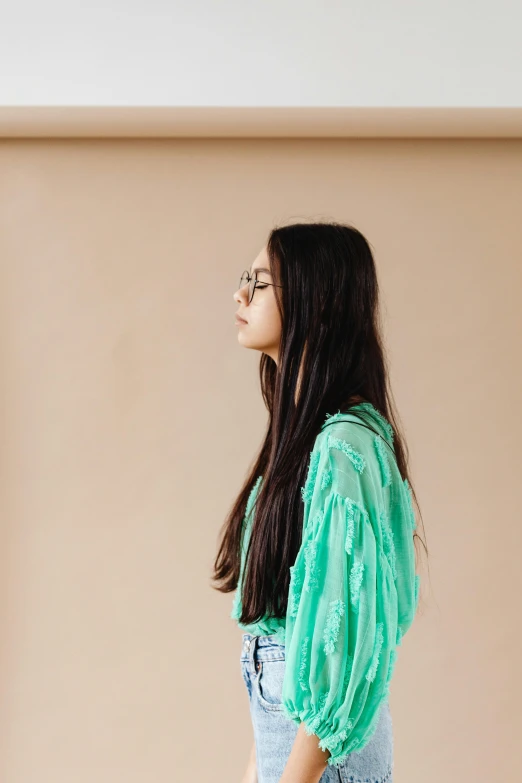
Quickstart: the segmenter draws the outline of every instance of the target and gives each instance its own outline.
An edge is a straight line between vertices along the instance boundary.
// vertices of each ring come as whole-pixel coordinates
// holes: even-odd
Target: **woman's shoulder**
[[[358,445],[362,449],[373,450],[376,442],[380,442],[390,454],[394,455],[393,442],[394,435],[392,426],[384,416],[368,401],[355,406],[348,412],[337,411],[333,414],[327,414],[319,432],[316,437],[313,450],[328,448],[339,440]]]
[[[340,412],[327,415],[316,438],[310,458],[310,478],[317,478],[326,473],[329,474],[321,478],[321,483],[324,487],[327,477],[332,477],[332,489],[352,489],[354,482],[359,485],[359,490],[364,491],[361,482],[366,486],[365,494],[380,494],[400,478],[393,447],[393,430],[390,424],[370,402],[355,406],[350,412]]]
[[[330,431],[333,428],[337,429],[349,427],[351,431],[355,428],[364,428],[377,433],[382,437],[392,446],[394,438],[394,431],[392,425],[388,420],[373,404],[368,401],[363,401],[354,405],[347,411],[343,411],[339,410],[333,414],[327,413],[317,437],[322,439],[323,433]]]

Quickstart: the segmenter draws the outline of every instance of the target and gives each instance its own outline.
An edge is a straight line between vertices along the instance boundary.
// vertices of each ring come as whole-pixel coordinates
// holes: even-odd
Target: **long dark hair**
[[[225,593],[236,590],[240,574],[240,549],[248,497],[260,475],[263,479],[257,498],[242,581],[242,613],[238,621],[245,625],[257,622],[265,616],[282,617],[286,613],[290,572],[301,543],[304,505],[299,487],[304,486],[310,453],[327,413],[348,412],[357,401],[368,401],[390,422],[394,431],[393,441],[397,464],[403,479],[408,479],[415,505],[420,509],[407,468],[408,454],[392,408],[385,354],[380,333],[376,266],[368,241],[355,227],[335,222],[312,222],[275,227],[270,233],[266,245],[272,278],[283,288],[273,287],[283,326],[277,362],[263,352],[260,362],[261,391],[269,414],[264,442],[232,509],[221,529],[221,540],[214,564],[212,588]],[[414,531],[414,540],[421,537]]]

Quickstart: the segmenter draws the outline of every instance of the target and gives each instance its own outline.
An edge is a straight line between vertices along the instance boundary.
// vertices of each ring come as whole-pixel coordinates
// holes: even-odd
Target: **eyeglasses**
[[[262,289],[269,285],[282,288],[283,286],[272,283],[257,280],[257,272],[254,272],[254,275],[251,276],[248,270],[245,270],[241,276],[239,286],[240,289],[248,283],[249,285],[249,289],[248,304],[252,301],[254,293],[256,288]]]

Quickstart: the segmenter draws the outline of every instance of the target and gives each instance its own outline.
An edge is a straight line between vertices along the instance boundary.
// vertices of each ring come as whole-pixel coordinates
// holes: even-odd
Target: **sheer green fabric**
[[[380,707],[388,697],[398,647],[413,621],[417,607],[420,576],[416,574],[413,534],[416,525],[409,485],[400,475],[393,452],[393,429],[387,420],[369,403],[361,403],[349,414],[329,415],[317,437],[310,458],[305,486],[301,488],[304,509],[302,542],[291,572],[288,606],[285,618],[266,617],[256,624],[239,624],[241,577],[235,594],[231,615],[242,629],[258,635],[276,634],[285,645],[285,671],[282,693],[282,707],[286,716],[297,723],[304,722],[306,733],[318,735],[320,748],[329,751],[328,765],[338,765],[353,751],[363,749],[377,728]],[[242,554],[242,569],[254,514],[255,498],[263,477],[259,477],[247,503]],[[369,424],[379,435],[360,425]],[[357,408],[366,418],[357,417]]]

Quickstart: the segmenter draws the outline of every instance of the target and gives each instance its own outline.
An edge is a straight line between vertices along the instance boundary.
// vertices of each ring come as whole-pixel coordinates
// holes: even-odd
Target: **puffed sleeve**
[[[325,429],[311,453],[306,484],[301,490],[305,506],[302,543],[291,572],[285,639],[285,671],[282,692],[282,708],[287,717],[298,723],[304,722],[306,733],[318,735],[320,749],[329,751],[328,765],[339,765],[352,750],[361,750],[369,741],[377,726],[380,708],[389,695],[388,690],[400,638],[398,596],[396,576],[401,564],[394,555],[392,526],[387,516],[390,510],[390,472],[383,474],[383,465],[389,470],[389,461],[384,462],[381,443],[377,449],[371,435],[356,433],[357,427],[344,421]],[[413,598],[414,582],[410,549],[404,562],[410,570],[406,576]],[[406,512],[401,520],[394,519],[411,538],[411,521]]]

